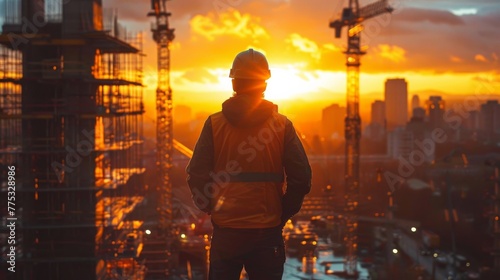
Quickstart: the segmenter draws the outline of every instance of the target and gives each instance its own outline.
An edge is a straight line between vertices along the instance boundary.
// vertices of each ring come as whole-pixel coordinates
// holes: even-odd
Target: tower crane
[[[151,28],[153,38],[157,45],[157,61],[158,81],[156,93],[156,138],[156,146],[157,152],[156,163],[159,174],[159,185],[157,185],[158,196],[157,211],[159,212],[158,229],[160,235],[168,234],[168,232],[172,227],[172,187],[170,177],[170,171],[172,164],[173,141],[172,114],[172,91],[170,85],[170,44],[174,39],[174,30],[169,27],[168,17],[172,15],[167,11],[166,0],[152,0],[152,11],[147,15],[154,18]]]
[[[389,5],[387,0],[381,0],[360,8],[358,0],[349,0],[349,6],[343,9],[341,18],[330,22],[329,27],[335,29],[335,38],[340,38],[342,29],[345,25],[347,28],[347,48],[345,52],[346,56],[347,76],[347,84],[345,128],[345,138],[346,142],[345,147],[345,199],[346,233],[345,237],[346,249],[346,254],[344,266],[345,273],[349,276],[355,277],[357,274],[357,261],[356,257],[357,241],[357,211],[359,191],[359,161],[361,129],[361,119],[359,113],[359,79],[360,57],[366,53],[361,50],[360,41],[360,34],[363,29],[362,22],[368,19],[393,10]]]

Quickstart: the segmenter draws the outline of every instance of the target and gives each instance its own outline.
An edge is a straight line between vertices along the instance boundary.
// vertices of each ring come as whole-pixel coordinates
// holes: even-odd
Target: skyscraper
[[[385,117],[386,113],[385,112],[385,102],[381,100],[375,100],[371,105],[371,121],[369,125],[365,129],[363,134],[362,134],[364,138],[368,138],[372,140],[382,140],[385,135],[386,122]]]
[[[418,121],[424,121],[425,117],[425,109],[421,107],[415,107],[417,108],[413,108],[412,115],[412,116],[411,120]]]
[[[408,131],[403,127],[396,127],[393,131],[389,132],[387,136],[387,152],[390,157],[397,159],[401,157],[408,159],[410,153],[414,150],[413,147],[414,140],[412,131]]]
[[[485,134],[487,138],[491,139],[495,135],[500,134],[500,105],[497,100],[488,100],[486,103],[481,105],[480,114],[481,114],[480,123],[481,129]]]
[[[405,79],[398,79],[390,79],[386,80],[385,85],[385,97],[386,119],[386,126],[388,131],[392,131],[394,128],[404,126],[406,125],[408,118],[408,96],[407,83]]]
[[[411,102],[411,106],[412,110],[413,110],[420,107],[420,99],[418,95],[413,95]]]
[[[323,109],[322,114],[322,135],[329,139],[335,138],[342,139],[344,138],[344,121],[346,113],[346,108],[337,104],[333,104]]]
[[[385,127],[386,117],[386,113],[385,102],[381,100],[375,100],[371,105],[371,123],[373,124],[377,124],[383,127]]]
[[[426,111],[428,116],[428,120],[431,127],[442,127],[444,122],[443,123],[443,118],[445,110],[445,102],[442,98],[441,96],[430,96],[428,101],[427,99],[426,104]]]

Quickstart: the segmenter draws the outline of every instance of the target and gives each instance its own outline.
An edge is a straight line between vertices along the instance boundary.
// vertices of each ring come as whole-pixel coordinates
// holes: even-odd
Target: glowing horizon
[[[231,81],[227,74],[236,53],[251,47],[264,52],[268,59],[272,74],[265,97],[278,104],[295,104],[304,106],[324,100],[325,105],[345,102],[345,56],[343,52],[346,46],[345,29],[340,39],[334,38],[334,30],[328,27],[329,20],[338,17],[345,3],[330,4],[320,0],[302,1],[233,1],[226,6],[216,8],[209,1],[193,0],[188,3],[181,1],[169,1],[171,27],[176,29],[176,38],[171,47],[172,62],[171,83],[174,94],[174,104],[191,104],[195,111],[218,110],[221,103],[232,95]],[[364,111],[372,100],[383,99],[384,81],[390,78],[404,78],[408,83],[409,99],[412,94],[441,94],[447,97],[475,94],[500,95],[500,72],[498,67],[500,42],[494,39],[500,37],[500,30],[494,27],[500,24],[500,6],[491,5],[488,1],[477,1],[473,4],[454,3],[439,0],[431,2],[413,1],[396,5],[394,13],[365,22],[361,42],[368,53],[361,58],[360,77],[360,108]],[[156,82],[156,46],[149,36],[145,36],[145,95],[146,103],[154,102]],[[105,1],[120,10],[120,18],[143,30],[149,29],[149,20],[145,15],[149,7],[140,1],[129,7],[125,7],[115,0]],[[488,37],[478,34],[477,30],[481,30]]]

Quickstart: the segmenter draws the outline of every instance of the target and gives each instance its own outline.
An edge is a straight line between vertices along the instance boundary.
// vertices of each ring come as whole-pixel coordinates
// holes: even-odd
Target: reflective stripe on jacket
[[[278,226],[281,222],[282,210],[282,202],[284,178],[283,161],[286,117],[275,112],[266,121],[259,125],[250,127],[237,127],[230,124],[222,112],[211,115],[212,132],[214,152],[214,170],[211,175],[214,183],[211,191],[212,219],[219,227],[244,228],[265,228]]]

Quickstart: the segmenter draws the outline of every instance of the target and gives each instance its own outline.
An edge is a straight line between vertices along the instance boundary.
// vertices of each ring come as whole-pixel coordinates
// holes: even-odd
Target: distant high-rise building
[[[362,135],[364,139],[365,138],[370,139],[375,141],[384,139],[385,135],[385,102],[380,100],[375,100],[371,105],[371,120],[370,124],[366,126],[364,131]]]
[[[481,105],[480,116],[481,114],[480,121],[480,125],[481,129],[488,138],[496,134],[500,134],[500,105],[497,100],[488,100],[486,103]]]
[[[395,159],[402,157],[408,159],[409,155],[413,149],[413,135],[410,131],[406,131],[404,127],[396,127],[393,131],[389,132],[387,138],[387,151],[389,156]]]
[[[413,95],[411,102],[411,106],[412,110],[413,110],[420,107],[420,99],[418,95]]]
[[[431,127],[442,127],[444,122],[443,123],[443,118],[445,110],[445,102],[442,98],[441,96],[430,96],[428,101],[426,103],[426,109],[428,117],[428,120]]]
[[[417,108],[413,108],[412,113],[412,120],[418,120],[423,121],[425,118],[425,109],[421,107],[415,107]]]
[[[329,139],[333,139],[337,138],[339,139],[343,139],[345,134],[344,131],[344,121],[346,113],[346,107],[340,106],[337,104],[332,104],[322,110],[322,135]]]
[[[373,124],[377,124],[385,128],[385,124],[386,120],[385,121],[386,115],[385,102],[381,100],[375,100],[371,105],[371,123]]]
[[[404,126],[406,125],[408,118],[408,96],[407,83],[405,79],[388,79],[385,83],[385,98],[386,120],[386,126],[388,131],[392,131],[394,128]]]
[[[474,132],[478,131],[480,128],[480,112],[477,110],[471,110],[473,111],[468,111],[469,114],[468,117],[464,119],[464,127],[469,130],[469,131]]]

